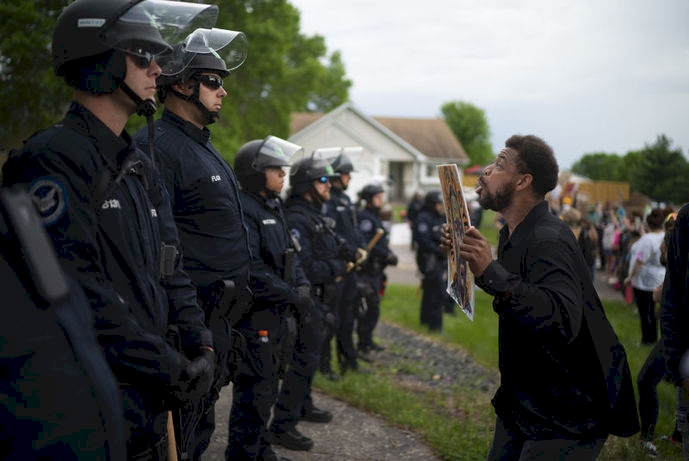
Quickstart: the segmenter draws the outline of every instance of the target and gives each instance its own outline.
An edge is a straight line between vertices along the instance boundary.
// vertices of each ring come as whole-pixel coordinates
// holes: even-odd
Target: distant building
[[[339,146],[346,147],[360,146],[362,150],[353,161],[355,169],[348,193],[353,200],[360,188],[373,181],[385,182],[390,201],[406,201],[418,190],[439,189],[436,165],[444,163],[456,163],[460,170],[470,162],[465,151],[443,119],[427,119],[380,117],[369,117],[348,102],[326,114],[316,113],[292,113],[289,140],[304,147],[307,153],[319,148]]]

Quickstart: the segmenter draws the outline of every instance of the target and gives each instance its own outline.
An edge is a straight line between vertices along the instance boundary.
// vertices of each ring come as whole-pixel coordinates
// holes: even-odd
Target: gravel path
[[[491,392],[496,389],[498,382],[498,374],[485,369],[473,361],[464,351],[433,340],[407,330],[390,323],[380,322],[376,329],[376,337],[388,348],[371,354],[376,366],[382,366],[397,370],[397,376],[401,381],[417,385],[443,389],[447,389],[457,386],[479,390],[485,392]]]

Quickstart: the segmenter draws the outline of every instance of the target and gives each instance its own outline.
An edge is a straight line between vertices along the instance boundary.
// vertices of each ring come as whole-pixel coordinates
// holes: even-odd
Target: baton
[[[168,461],[178,461],[177,451],[177,447],[175,435],[172,411],[168,411],[167,427],[168,443],[168,449],[167,451]]]

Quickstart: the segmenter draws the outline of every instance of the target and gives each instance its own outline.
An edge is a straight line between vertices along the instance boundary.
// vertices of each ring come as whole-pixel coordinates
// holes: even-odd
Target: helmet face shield
[[[160,55],[157,60],[162,70],[162,75],[173,76],[180,74],[189,67],[196,56],[203,55],[211,55],[223,61],[226,67],[222,72],[229,72],[241,66],[246,59],[248,51],[248,42],[244,33],[223,29],[198,28],[186,37],[182,43],[173,47],[173,49]]]
[[[286,167],[290,165],[290,158],[304,149],[302,147],[277,137],[273,136],[268,136],[262,143],[252,164],[253,169],[260,172],[269,167]]]
[[[355,171],[352,159],[360,157],[363,153],[364,149],[359,146],[355,147],[329,147],[316,149],[318,150],[315,151],[328,161],[332,165],[335,172],[342,174],[348,174]]]
[[[212,27],[217,20],[218,10],[217,5],[211,5],[165,0],[144,0],[127,9],[123,14],[110,23],[104,24],[103,43],[110,48],[124,50],[131,46],[146,47],[151,54],[158,54],[171,48],[171,44],[179,43],[189,32],[201,27]]]

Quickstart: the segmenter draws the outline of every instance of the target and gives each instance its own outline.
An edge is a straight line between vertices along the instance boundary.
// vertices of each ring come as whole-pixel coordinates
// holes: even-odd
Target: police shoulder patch
[[[366,232],[370,232],[373,228],[373,224],[371,220],[369,219],[365,219],[361,221],[359,226],[361,231]]]
[[[417,228],[417,232],[420,233],[424,233],[428,232],[429,228],[428,224],[426,222],[422,222],[418,224]]]
[[[59,181],[50,177],[42,177],[34,181],[29,187],[29,193],[44,224],[48,226],[53,224],[64,215],[67,207],[67,197],[64,185]]]
[[[295,239],[298,241],[300,241],[300,233],[297,229],[293,228],[291,230],[290,228],[290,233],[293,239]]]

